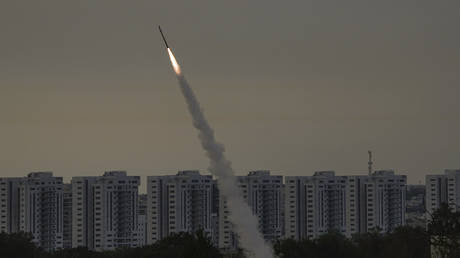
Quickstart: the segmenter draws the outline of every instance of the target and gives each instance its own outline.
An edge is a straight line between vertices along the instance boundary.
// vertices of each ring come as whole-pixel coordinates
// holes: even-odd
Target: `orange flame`
[[[167,48],[173,68],[176,74],[177,75],[181,75],[181,70],[179,65],[171,50],[169,49],[171,48]]]

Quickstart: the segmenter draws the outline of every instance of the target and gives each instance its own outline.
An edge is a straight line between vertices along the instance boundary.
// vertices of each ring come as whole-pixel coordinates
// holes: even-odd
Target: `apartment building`
[[[253,213],[258,218],[258,227],[263,236],[266,241],[272,241],[281,238],[284,234],[284,193],[283,180],[282,176],[276,175],[270,175],[270,171],[266,170],[250,171],[247,176],[237,176],[237,183],[243,197],[250,207]],[[237,237],[232,229],[233,227],[228,218],[229,211],[224,197],[220,195],[219,204],[220,209],[219,216],[219,247],[225,249],[231,250],[237,248],[238,244]]]
[[[132,247],[137,247],[139,240],[140,234],[138,226],[137,206],[138,202],[138,187],[140,183],[140,177],[136,176],[127,176],[126,171],[106,171],[103,176],[97,178],[94,184],[94,198],[93,202],[94,208],[94,250],[112,250],[117,248]]]
[[[390,170],[380,170],[366,176],[335,176],[334,171],[318,172],[312,176],[292,177],[286,177],[286,221],[286,237],[295,239],[314,238],[331,230],[336,231],[348,236],[357,233],[363,233],[375,230],[382,232],[392,231],[399,226],[405,225],[405,210],[406,176],[396,175]]]
[[[448,204],[449,207],[454,211],[460,211],[460,169],[445,169],[444,174],[432,175],[426,175],[426,205],[427,219],[429,220],[431,215],[435,210],[439,209],[442,203]]]
[[[332,230],[345,234],[347,222],[346,209],[346,188],[347,178],[342,176],[335,176],[334,171],[323,171],[319,172],[315,172],[313,176],[293,177],[286,177],[286,200],[285,204],[286,214],[286,237],[296,239],[313,238]]]
[[[73,203],[72,232],[72,247],[84,246],[90,249],[98,251],[105,250],[113,250],[117,248],[130,247],[136,247],[143,242],[142,233],[139,228],[138,217],[138,187],[140,183],[140,177],[136,176],[127,176],[126,171],[107,171],[102,176],[92,177],[76,177],[72,178],[72,199]]]
[[[214,232],[213,221],[213,197],[213,191],[215,182],[210,175],[201,175],[198,171],[190,170],[188,171],[179,171],[176,175],[160,176],[149,176],[147,179],[147,243],[151,244],[174,233],[185,232],[195,232],[202,229],[212,239],[217,232]]]
[[[19,230],[31,233],[33,237],[33,242],[44,250],[51,251],[63,248],[64,241],[63,236],[63,188],[62,177],[53,177],[52,172],[34,172],[28,174],[28,176],[21,181],[19,188]]]
[[[361,181],[361,190],[364,192],[359,207],[364,209],[364,214],[361,214],[360,223],[361,227],[360,232],[368,232],[371,230],[379,230],[382,232],[388,232],[393,231],[396,227],[405,225],[406,197],[406,190],[407,180],[405,175],[395,175],[394,171],[390,170],[380,170],[375,172],[370,176]]]

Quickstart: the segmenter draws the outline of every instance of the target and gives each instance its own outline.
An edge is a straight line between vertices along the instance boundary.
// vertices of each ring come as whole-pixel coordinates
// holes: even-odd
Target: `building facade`
[[[76,177],[72,178],[72,199],[73,203],[72,207],[73,211],[72,223],[72,247],[76,247],[83,246],[95,251],[108,250],[113,250],[117,248],[132,247],[138,247],[143,242],[141,229],[139,229],[138,216],[138,187],[140,183],[140,177],[136,176],[127,176],[126,171],[107,171],[102,176],[94,177]]]
[[[213,186],[215,182],[212,178],[212,176],[202,175],[197,171],[179,171],[177,175],[169,176],[148,176],[147,181],[147,243],[151,244],[168,236],[174,233],[184,232],[188,232],[192,233],[201,230],[212,239],[217,232],[214,232],[213,221]]]
[[[93,188],[97,177],[74,177],[71,179],[72,199],[72,235],[71,239],[73,248],[82,247],[86,247],[92,251],[94,248],[94,207],[93,203],[94,199],[94,190]]]
[[[137,211],[138,199],[138,187],[140,183],[140,177],[136,176],[127,176],[125,171],[110,171],[104,173],[104,175],[96,178],[93,192],[94,198],[93,202],[94,208],[94,250],[113,250],[117,248],[137,247],[141,232],[139,232]]]
[[[62,184],[62,177],[54,177],[51,172],[34,172],[23,178],[0,178],[0,232],[12,233],[22,231],[32,233],[34,243],[48,251],[66,248],[86,247],[98,251],[152,244],[174,233],[204,231],[216,247],[232,251],[238,247],[238,238],[234,232],[225,198],[219,195],[218,184],[210,175],[202,175],[197,171],[179,171],[176,175],[154,176],[147,177],[147,195],[138,195],[140,177],[127,175],[125,171],[108,171],[101,176],[73,177],[70,184]],[[373,231],[388,232],[405,224],[406,188],[406,176],[395,175],[394,171],[375,171],[368,175],[338,176],[332,171],[315,172],[313,176],[287,176],[283,185],[283,176],[271,175],[269,171],[250,171],[247,176],[238,176],[236,180],[240,193],[258,220],[258,228],[266,241],[270,242],[284,237],[296,239],[314,238],[332,230],[348,236]],[[456,211],[460,202],[460,170],[446,170],[445,175],[427,175],[426,188],[426,203],[428,213],[432,212],[444,202]]]
[[[445,169],[444,174],[434,175],[426,175],[426,204],[427,220],[430,220],[432,213],[438,209],[439,209],[442,203],[448,204],[449,207],[454,211],[460,211],[460,169]]]
[[[19,214],[19,231],[28,232],[32,234],[34,243],[45,250],[51,251],[63,248],[64,241],[63,236],[63,188],[62,177],[53,177],[52,172],[35,172],[27,174],[29,175],[21,181],[19,189],[20,197],[19,205],[20,209]]]
[[[70,184],[64,184],[63,187],[63,249],[72,248],[72,185]]]
[[[138,198],[138,230],[139,234],[138,241],[138,246],[143,246],[147,245],[147,194],[140,194]]]
[[[335,176],[333,171],[319,172],[310,177],[286,177],[286,203],[285,207],[286,213],[286,238],[300,239],[307,238],[314,238],[329,231],[336,231],[348,236],[358,233],[364,233],[375,230],[382,232],[392,231],[399,226],[405,225],[406,176],[400,175],[395,175],[393,171],[376,171],[367,176]]]
[[[252,171],[246,176],[237,176],[237,183],[243,197],[250,207],[253,213],[258,218],[258,228],[266,241],[273,241],[280,238],[284,235],[284,188],[282,176],[274,175],[270,175],[270,171],[264,170]],[[237,248],[238,244],[237,238],[232,229],[233,227],[228,218],[229,211],[224,197],[220,195],[219,202],[219,248],[231,250]]]
[[[352,226],[349,233],[362,233],[374,230],[382,232],[388,232],[393,231],[396,227],[405,225],[406,199],[406,190],[407,180],[405,175],[395,175],[394,171],[390,170],[380,170],[372,173],[372,175],[364,177],[353,177],[354,181],[349,184],[356,189],[354,196],[360,196],[355,199],[355,206],[350,206],[350,210],[354,208],[359,208],[359,214],[356,212],[356,219],[353,224],[357,225],[354,231]]]
[[[346,231],[347,220],[346,211],[346,186],[347,178],[342,176],[335,176],[333,171],[316,172],[312,177],[286,177],[286,196],[285,208],[286,210],[286,237],[289,238],[299,239],[316,237],[331,230],[335,230],[345,235]]]
[[[0,232],[11,233],[15,233],[19,231],[19,224],[20,202],[19,204],[20,196],[20,184],[24,178],[0,178]]]

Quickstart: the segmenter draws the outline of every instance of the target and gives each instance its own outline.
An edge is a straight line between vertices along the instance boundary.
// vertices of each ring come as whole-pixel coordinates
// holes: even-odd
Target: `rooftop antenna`
[[[372,151],[369,150],[368,153],[369,158],[368,163],[368,172],[369,176],[371,176],[373,171],[372,170],[372,164],[373,166],[372,157]]]

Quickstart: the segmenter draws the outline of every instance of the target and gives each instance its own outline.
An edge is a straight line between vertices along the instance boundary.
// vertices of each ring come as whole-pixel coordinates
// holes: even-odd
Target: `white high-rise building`
[[[356,194],[349,192],[351,200],[351,195],[357,196],[355,206],[351,206],[349,210],[359,208],[360,212],[355,224],[360,226],[359,231],[361,233],[373,230],[378,230],[382,232],[388,232],[392,231],[399,226],[405,225],[406,197],[406,190],[407,180],[405,175],[395,175],[393,170],[381,170],[373,172],[371,176],[361,177],[355,177],[354,186],[358,187]],[[358,232],[351,231],[350,234]]]
[[[460,169],[445,169],[444,174],[434,175],[426,175],[426,205],[427,219],[429,220],[432,213],[438,209],[439,209],[442,203],[446,204],[454,211],[460,211]]]
[[[148,176],[147,181],[147,243],[151,244],[168,236],[173,233],[186,232],[192,233],[202,229],[212,240],[216,233],[213,229],[213,187],[214,183],[212,176],[200,175],[199,171],[179,171],[177,175],[165,176]]]
[[[397,227],[405,224],[405,210],[406,176],[400,175],[395,175],[393,171],[375,171],[369,176],[336,176],[332,172],[320,172],[310,177],[286,177],[286,237],[296,239],[313,238],[332,230],[339,232],[348,236],[357,233],[364,233],[373,230],[378,230],[382,232],[392,231]]]
[[[19,205],[20,196],[19,189],[20,183],[24,178],[0,178],[0,232],[10,233],[14,233],[19,231],[19,212],[20,208]]]
[[[72,232],[72,247],[84,246],[98,251],[105,250],[113,250],[117,248],[130,247],[136,247],[144,240],[139,240],[142,236],[142,232],[140,232],[137,213],[138,197],[138,187],[141,179],[137,176],[127,176],[126,172],[122,171],[109,171],[98,177],[76,177],[72,178],[72,199],[73,203]]]
[[[63,248],[63,190],[62,177],[53,177],[52,172],[34,172],[28,174],[28,176],[21,181],[20,187],[20,198],[19,227],[20,231],[29,232],[32,234],[34,243],[45,250],[50,251]]]
[[[263,236],[266,241],[272,241],[281,238],[284,234],[284,192],[282,176],[274,175],[270,175],[271,172],[264,170],[252,171],[246,176],[237,176],[237,183],[241,191],[242,196],[251,208],[253,213],[258,219],[258,227]],[[237,246],[237,238],[232,229],[232,225],[228,218],[229,211],[224,197],[220,195],[219,208],[220,206],[219,217],[219,247],[225,249],[235,249]]]
[[[313,176],[285,177],[286,198],[285,205],[286,212],[285,216],[286,222],[285,237],[295,239],[312,238],[327,232],[332,229],[344,234],[346,233],[346,224],[347,220],[346,211],[346,188],[347,178],[342,176],[335,176],[334,171],[323,171],[319,172],[315,172]]]
[[[137,211],[138,197],[138,187],[140,183],[140,177],[136,176],[127,176],[125,171],[106,171],[103,176],[97,178],[94,187],[94,198],[93,202],[94,208],[94,250],[112,250],[117,248],[132,247],[137,247],[139,235]]]

